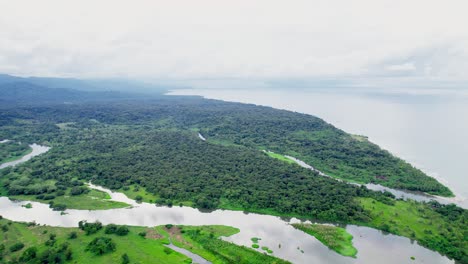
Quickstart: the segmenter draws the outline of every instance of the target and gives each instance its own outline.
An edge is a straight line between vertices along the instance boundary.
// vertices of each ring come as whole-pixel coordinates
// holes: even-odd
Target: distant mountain
[[[128,99],[143,98],[143,95],[129,93],[110,91],[83,91],[66,88],[54,88],[46,87],[23,81],[16,81],[18,82],[6,83],[0,83],[0,102],[5,104],[10,103],[10,104],[25,103],[30,104],[53,103],[72,103],[88,101],[97,101],[123,99]]]
[[[20,77],[4,74],[0,74],[0,85],[21,82],[23,82],[50,88],[64,88],[87,91],[118,91],[135,93],[158,94],[162,94],[175,87],[161,86],[142,82],[125,79],[86,79],[64,78],[40,77]]]

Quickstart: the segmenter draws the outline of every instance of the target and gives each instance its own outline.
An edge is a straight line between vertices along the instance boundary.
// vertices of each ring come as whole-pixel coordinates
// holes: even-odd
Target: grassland
[[[334,226],[318,224],[293,224],[294,227],[305,232],[306,233],[312,235],[320,241],[329,248],[340,254],[344,256],[356,257],[357,249],[353,246],[352,242],[353,236],[347,232],[344,228]]]
[[[467,241],[468,228],[466,224],[466,218],[462,216],[458,217],[451,215],[444,216],[434,210],[428,205],[410,200],[406,201],[397,201],[393,204],[385,204],[370,198],[359,198],[359,201],[365,210],[369,211],[372,217],[371,221],[367,223],[359,223],[357,224],[365,225],[398,235],[404,236],[416,240],[422,245],[443,253],[448,253],[462,262],[459,263],[468,263],[468,239]]]
[[[65,205],[67,209],[94,210],[103,210],[108,209],[123,208],[131,206],[125,203],[110,200],[110,196],[106,193],[98,190],[91,189],[88,193],[84,193],[79,195],[68,195],[58,196],[53,199],[49,200],[44,200],[38,199],[33,195],[19,195],[9,196],[10,198],[18,200],[29,201],[35,201],[44,203],[48,203],[52,201],[55,204],[61,204]]]
[[[4,219],[0,219],[0,239],[4,249],[0,251],[1,258],[0,263],[19,259],[27,249],[33,247],[37,248],[37,256],[31,261],[22,263],[35,263],[63,247],[66,242],[72,253],[70,263],[122,263],[122,256],[126,253],[131,263],[160,263],[164,264],[181,263],[191,263],[191,259],[164,246],[169,244],[169,236],[176,245],[182,246],[214,263],[233,263],[226,260],[239,260],[234,263],[286,263],[287,262],[259,253],[255,251],[220,240],[217,236],[224,235],[230,235],[239,231],[231,227],[221,226],[212,226],[194,227],[184,226],[167,228],[162,225],[154,228],[140,227],[128,227],[130,231],[127,236],[120,236],[113,234],[105,234],[104,228],[93,234],[87,235],[81,230],[77,228],[70,228],[39,226],[14,222]],[[96,255],[86,250],[87,245],[94,239],[100,237],[111,238],[115,245],[115,251],[101,255]],[[16,243],[24,243],[24,248],[15,252],[10,252],[10,247]],[[74,232],[78,235],[74,239],[70,239],[70,234]],[[55,234],[53,243],[50,243],[51,234]],[[196,232],[199,236],[193,236],[192,232]]]
[[[268,151],[264,152],[269,156],[276,159],[292,164],[295,164],[296,162],[288,158],[283,155],[276,153]]]
[[[234,263],[272,263],[277,264],[289,262],[261,253],[247,247],[237,245],[218,239],[221,236],[227,237],[239,232],[239,229],[226,226],[204,226],[200,227],[188,226],[174,226],[169,229],[165,227],[158,227],[164,229],[171,238],[171,240],[175,245],[186,249],[199,255],[215,264]]]
[[[159,203],[157,202],[161,199],[160,198],[157,194],[153,194],[147,191],[146,190],[145,188],[135,184],[119,189],[118,191],[125,194],[128,197],[134,200],[143,202],[152,203],[158,203],[158,205],[167,205],[167,201],[161,202],[163,203]],[[193,207],[193,202],[189,201],[171,201],[173,206],[178,206],[180,205]],[[140,199],[137,198],[142,198]]]
[[[91,235],[85,235],[84,232],[76,228],[68,228],[37,226],[28,226],[23,223],[17,223],[8,221],[4,219],[0,221],[0,225],[8,225],[8,231],[0,231],[0,237],[5,248],[3,251],[3,261],[18,259],[23,253],[27,249],[34,246],[38,249],[38,258],[48,250],[58,248],[65,243],[69,243],[69,247],[72,251],[72,259],[69,263],[121,263],[122,254],[127,254],[131,263],[161,263],[165,264],[180,263],[189,263],[190,259],[184,255],[168,249],[164,245],[169,242],[163,236],[159,239],[144,238],[137,233],[144,232],[150,233],[153,229],[142,227],[129,227],[130,231],[128,235],[123,237],[115,235],[105,235],[103,230]],[[97,256],[90,252],[86,251],[86,246],[95,238],[104,236],[111,238],[116,245],[115,252]],[[13,253],[8,250],[13,244],[19,242],[24,243],[25,247],[21,250]],[[50,238],[50,234],[56,234],[55,242],[53,246],[47,246],[46,243]],[[68,239],[70,232],[77,232],[77,238],[73,239]]]

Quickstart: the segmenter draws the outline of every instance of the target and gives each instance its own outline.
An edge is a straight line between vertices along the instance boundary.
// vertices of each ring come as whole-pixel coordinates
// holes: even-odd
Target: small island
[[[329,248],[344,256],[355,257],[357,253],[357,249],[353,246],[352,242],[353,236],[346,231],[346,229],[339,227],[330,225],[316,224],[292,224],[293,227],[313,236]]]

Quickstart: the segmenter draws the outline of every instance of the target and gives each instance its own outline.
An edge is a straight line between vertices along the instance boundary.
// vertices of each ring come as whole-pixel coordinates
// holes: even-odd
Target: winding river
[[[377,184],[368,183],[363,185],[367,188],[371,190],[384,192],[385,191],[392,193],[396,198],[401,199],[411,199],[417,201],[424,202],[428,202],[434,200],[442,204],[447,204],[455,202],[455,198],[450,198],[435,196],[420,192],[394,189]],[[338,181],[347,182],[340,179],[334,178],[316,169],[303,161],[298,159],[294,157],[285,155],[286,158],[293,160],[297,164],[302,167],[317,172],[321,176],[332,178]],[[350,184],[361,185],[357,183],[348,183]]]
[[[111,223],[140,226],[152,226],[168,224],[187,225],[227,225],[239,228],[239,233],[224,239],[240,245],[251,246],[251,237],[261,237],[260,246],[266,246],[274,251],[273,255],[290,261],[294,263],[383,263],[455,263],[436,252],[429,250],[406,238],[384,233],[375,229],[351,225],[346,226],[347,231],[354,236],[353,242],[358,251],[357,258],[344,257],[330,250],[316,239],[292,227],[289,223],[301,222],[297,219],[284,219],[274,216],[226,210],[217,210],[210,212],[203,212],[190,207],[158,207],[153,204],[145,203],[137,203],[121,193],[111,191],[104,188],[90,184],[90,187],[104,191],[110,194],[112,200],[125,202],[133,206],[128,208],[104,210],[66,210],[66,214],[51,210],[47,204],[23,201],[12,201],[5,197],[0,197],[0,215],[13,221],[34,221],[39,224],[66,227],[76,227],[80,220],[94,221],[98,220],[105,224]],[[32,144],[33,152],[19,161],[4,164],[0,167],[13,166],[26,161],[35,156],[46,152],[48,148],[36,144]],[[21,206],[27,203],[31,203],[33,208],[29,209]],[[409,258],[415,257],[414,261]]]

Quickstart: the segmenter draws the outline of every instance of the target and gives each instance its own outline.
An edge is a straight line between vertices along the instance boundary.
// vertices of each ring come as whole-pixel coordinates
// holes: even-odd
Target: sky
[[[247,79],[314,80],[355,79],[368,84],[383,82],[430,83],[452,83],[463,86],[468,83],[468,0],[309,0],[305,1],[245,0],[152,1],[88,0],[71,1],[55,0],[28,1],[20,0],[0,0],[0,73],[24,76],[43,76],[93,78],[117,77],[167,80],[202,79]]]

